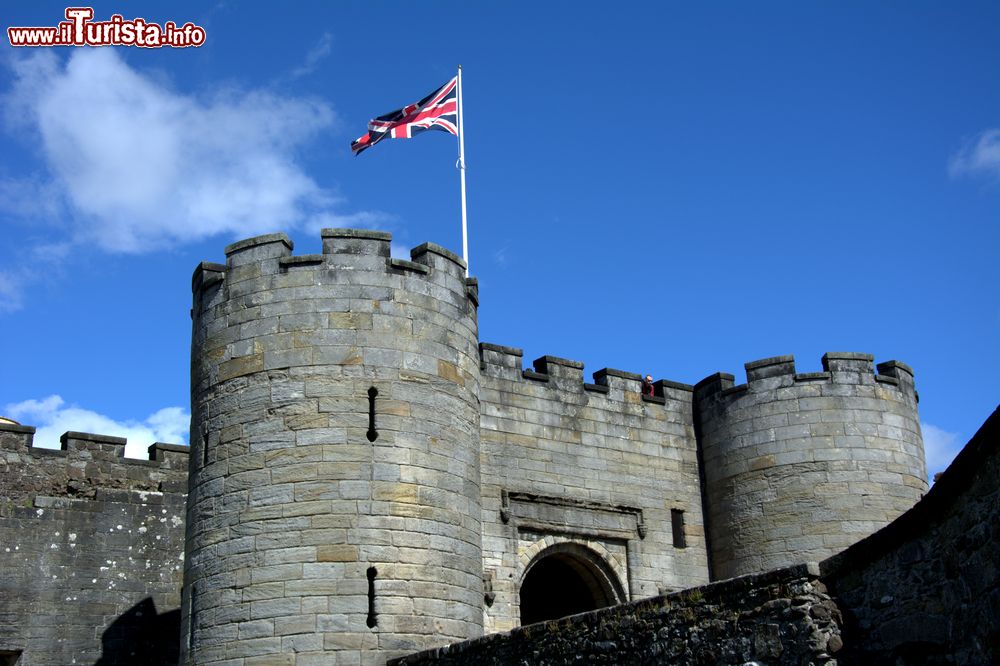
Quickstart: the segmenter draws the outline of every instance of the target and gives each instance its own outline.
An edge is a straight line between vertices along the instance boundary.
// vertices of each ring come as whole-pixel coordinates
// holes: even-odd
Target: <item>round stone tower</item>
[[[292,256],[292,244],[284,234],[256,237],[226,247],[226,265],[202,263],[193,278],[192,409],[190,483],[182,624],[183,664],[243,664],[271,654],[282,663],[383,664],[387,658],[478,636],[482,631],[482,588],[477,291],[460,258],[433,243],[414,248],[409,261],[390,258],[390,234],[363,230],[323,230],[323,254]]]
[[[700,382],[695,388],[695,416],[704,481],[704,498],[714,580],[760,572],[800,562],[822,560],[874,532],[913,506],[928,488],[912,369],[896,360],[880,364],[875,376],[872,355],[851,353],[827,353],[823,358],[824,372],[796,374],[793,356],[774,357],[746,364],[747,384],[733,386],[733,375],[718,373]]]

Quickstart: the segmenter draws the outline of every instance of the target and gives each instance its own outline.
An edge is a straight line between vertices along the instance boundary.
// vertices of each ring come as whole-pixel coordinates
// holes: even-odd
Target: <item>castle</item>
[[[602,368],[587,382],[580,362],[544,355],[525,370],[521,349],[480,342],[477,324],[478,286],[458,256],[430,242],[413,249],[410,261],[390,257],[390,234],[367,230],[324,229],[322,254],[296,256],[284,233],[255,237],[226,247],[226,264],[201,263],[193,275],[190,448],[156,443],[147,462],[121,459],[124,439],[67,432],[60,452],[31,447],[31,427],[0,423],[0,522],[4,591],[0,604],[0,664],[131,663],[257,665],[370,664],[515,627],[833,556],[902,515],[928,490],[912,369],[898,361],[875,364],[866,353],[827,353],[822,372],[799,373],[788,355],[747,363],[745,384],[722,372],[692,386],[662,379],[643,395],[640,375]]]

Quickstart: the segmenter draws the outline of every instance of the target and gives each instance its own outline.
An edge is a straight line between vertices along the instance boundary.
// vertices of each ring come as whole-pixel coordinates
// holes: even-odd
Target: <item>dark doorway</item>
[[[22,653],[22,650],[10,650],[0,649],[0,666],[16,666]]]
[[[616,604],[622,601],[622,595],[616,593],[608,576],[594,560],[579,554],[563,551],[539,557],[525,575],[520,592],[520,607],[521,625],[559,618]]]

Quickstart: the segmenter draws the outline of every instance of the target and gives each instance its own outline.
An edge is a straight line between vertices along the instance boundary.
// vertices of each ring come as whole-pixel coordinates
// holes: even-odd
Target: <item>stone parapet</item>
[[[60,450],[33,446],[35,427],[0,423],[0,587],[0,650],[21,650],[20,665],[31,666],[77,663],[176,663],[184,536],[184,508],[187,484],[188,447],[158,443],[151,446],[149,460],[124,458],[125,438],[71,431],[62,436]]]
[[[69,431],[61,436],[59,449],[34,446],[34,427],[0,423],[0,498],[15,502],[30,500],[37,495],[80,497],[93,497],[102,489],[149,491],[174,493],[183,496],[187,488],[188,447],[159,443],[150,446],[148,460],[124,457],[126,438]]]
[[[387,666],[457,666],[475,663],[490,666],[528,663],[553,665],[662,663],[669,664],[715,664],[836,665],[836,653],[842,646],[840,613],[820,579],[817,564],[804,564],[756,576],[748,576],[557,620],[529,625],[511,631],[391,660]]]
[[[491,601],[485,610],[487,631],[503,631],[517,626],[524,614],[519,589],[534,564],[551,554],[562,553],[604,580],[605,596],[621,601],[642,598],[709,580],[692,416],[692,387],[663,379],[656,384],[656,396],[641,395],[641,375],[612,369],[597,371],[594,384],[584,383],[584,363],[550,355],[538,358],[525,370],[521,349],[484,343],[480,345],[483,367],[480,395],[481,413],[483,524],[483,564],[491,586]]]

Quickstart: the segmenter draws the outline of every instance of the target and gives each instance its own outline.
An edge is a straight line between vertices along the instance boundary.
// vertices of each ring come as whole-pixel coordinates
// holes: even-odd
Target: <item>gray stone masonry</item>
[[[515,633],[434,654],[454,661],[488,659],[563,662],[626,663],[830,663],[840,640],[840,623],[812,567],[755,575],[804,561],[821,561],[876,531],[912,506],[927,489],[912,369],[896,361],[874,365],[869,354],[828,353],[821,372],[798,374],[790,355],[746,363],[747,383],[736,387],[732,375],[716,373],[694,386],[661,379],[643,396],[640,375],[604,367],[585,382],[582,362],[544,355],[525,367],[522,350],[478,341],[479,286],[459,257],[432,242],[417,246],[407,260],[390,257],[390,234],[371,230],[325,229],[320,254],[295,255],[288,236],[273,233],[228,245],[225,263],[201,262],[192,276],[191,448],[154,444],[150,461],[123,461],[124,439],[67,432],[60,452],[32,448],[32,427],[0,424],[0,546],[7,561],[0,572],[0,662],[22,650],[20,666],[135,663],[195,666],[383,666],[386,660],[499,631]],[[868,593],[877,579],[838,578],[861,630],[888,645],[904,630],[874,630],[879,616]],[[971,541],[958,550],[993,580],[981,529],[956,519]],[[519,630],[522,619],[621,603],[618,608]],[[941,595],[967,598],[964,577]],[[915,548],[922,554],[950,543],[945,537]],[[886,576],[910,561],[911,551],[901,551]],[[710,582],[746,574],[755,576],[703,587]],[[975,611],[985,618],[995,595]]]
[[[483,343],[479,346],[482,357],[481,422],[483,497],[483,564],[496,599],[486,610],[486,631],[507,631],[521,624],[518,591],[527,571],[539,559],[570,544],[585,546],[585,553],[619,585],[614,594],[621,602],[706,583],[708,578],[691,404],[692,386],[669,382],[659,383],[659,396],[644,399],[640,391],[641,376],[610,369],[596,371],[594,385],[583,382],[583,364],[549,355],[535,360],[532,371],[522,371],[522,350]],[[686,545],[674,545],[671,524],[671,509],[685,512]]]
[[[746,364],[747,384],[733,386],[733,376],[721,373],[706,378],[695,387],[695,409],[705,485],[706,511],[714,579],[719,579],[786,566],[803,559],[824,559],[879,529],[911,507],[928,488],[912,369],[894,360],[880,365],[876,376],[870,354],[829,353],[822,357],[824,372],[797,374],[792,356],[774,357]]]
[[[180,588],[182,580],[185,491],[187,479],[187,447],[163,444],[150,446],[150,461],[123,458],[125,439],[75,432],[65,433],[59,450],[32,447],[34,428],[0,423],[0,620],[0,653],[22,653],[17,666],[46,666],[97,662],[103,665],[175,664],[178,656]]]
[[[655,664],[741,666],[749,664],[836,666],[834,654],[842,645],[839,626],[840,614],[818,577],[818,566],[810,563],[759,575],[733,579],[664,596],[631,603],[553,621],[537,623],[510,631],[389,661],[390,666],[463,666],[477,663],[484,666],[605,664],[618,666]]]
[[[883,529],[819,564],[804,564],[760,574],[739,577],[669,595],[536,624],[390,661],[389,666],[515,665],[636,664],[715,665],[786,664],[942,666],[946,664],[1000,664],[1000,575],[997,528],[1000,518],[1000,414],[998,408],[920,502]]]
[[[870,664],[1000,664],[1000,463],[1000,409],[992,415],[925,496],[915,507],[884,529],[821,564],[823,576],[845,614],[845,663]]]
[[[480,514],[479,364],[475,282],[465,279],[465,264],[451,252],[429,243],[413,249],[410,262],[390,259],[390,234],[365,230],[326,229],[322,255],[291,256],[292,243],[281,233],[229,245],[226,266],[202,264],[194,276],[191,482],[183,621],[183,661],[194,664],[375,664],[389,657],[482,634],[483,596]]]

